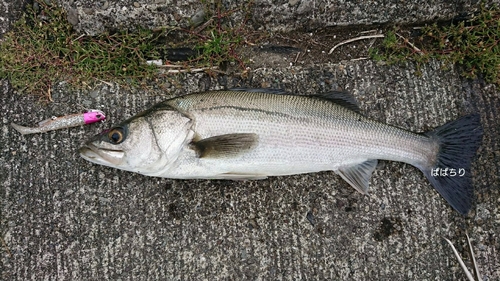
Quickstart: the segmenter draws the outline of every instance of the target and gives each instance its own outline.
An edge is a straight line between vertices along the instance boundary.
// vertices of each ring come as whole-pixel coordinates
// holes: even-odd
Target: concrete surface
[[[37,98],[14,93],[5,80],[0,82],[0,234],[0,279],[5,280],[370,280],[464,280],[465,276],[443,237],[452,239],[462,256],[466,256],[465,232],[471,236],[478,263],[485,280],[500,280],[500,146],[499,89],[480,80],[462,80],[454,66],[446,70],[436,61],[422,67],[422,76],[417,76],[413,65],[403,67],[379,65],[369,60],[344,61],[336,64],[329,62],[289,66],[265,67],[266,55],[260,54],[261,60],[246,79],[233,76],[211,76],[201,73],[165,77],[161,87],[147,92],[103,84],[87,91],[68,92],[61,84],[54,89],[54,103],[44,105],[37,102]],[[452,210],[417,169],[401,163],[382,162],[373,175],[370,196],[360,195],[332,172],[272,178],[260,181],[187,181],[151,178],[88,163],[78,156],[77,149],[87,138],[165,98],[200,90],[229,88],[237,86],[282,88],[301,94],[313,94],[335,89],[344,89],[354,94],[367,116],[414,131],[425,131],[470,112],[480,112],[485,131],[484,139],[473,167],[476,204],[466,218]],[[9,126],[10,121],[28,125],[52,116],[78,112],[85,108],[103,109],[110,117],[106,123],[22,137]],[[13,10],[21,7],[3,3]]]
[[[251,16],[248,23],[253,25],[257,29],[272,31],[287,31],[301,29],[310,31],[327,26],[341,26],[380,23],[413,23],[439,19],[450,19],[462,13],[477,11],[481,5],[481,1],[467,0],[430,0],[416,2],[407,0],[400,1],[394,0],[383,1],[361,0],[350,1],[342,0],[288,0],[272,1],[266,0],[244,1],[203,1],[207,3],[222,2],[225,9],[236,11],[236,15],[242,15],[246,9],[246,3],[251,2]],[[194,15],[198,9],[203,8],[202,1],[196,0],[136,0],[104,1],[72,0],[70,1],[61,1],[71,14],[76,27],[83,32],[93,35],[111,28],[142,26],[152,28],[164,26],[186,26],[190,17]],[[499,4],[498,0],[485,1],[486,5]]]

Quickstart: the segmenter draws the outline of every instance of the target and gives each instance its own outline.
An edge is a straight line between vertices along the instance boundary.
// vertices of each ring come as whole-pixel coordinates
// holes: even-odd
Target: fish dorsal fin
[[[354,96],[347,92],[337,91],[331,91],[333,92],[329,92],[322,94],[315,95],[312,97],[316,97],[330,101],[349,109],[358,113],[360,113],[360,109],[358,104]]]
[[[262,93],[277,94],[286,95],[290,95],[292,94],[282,89],[266,88],[232,88],[227,90],[232,91],[245,92]]]
[[[234,157],[249,151],[255,147],[258,141],[258,136],[253,133],[236,133],[234,134],[228,134],[211,137],[197,141],[193,142],[192,144],[199,158],[204,158]]]
[[[356,112],[360,114],[360,109],[358,104],[353,95],[347,92],[339,91],[332,91],[327,93],[312,95],[307,95],[307,97],[323,99],[337,104]],[[285,95],[292,95],[292,94],[282,89],[262,88],[263,89],[255,88],[233,88],[228,90],[232,91],[249,92],[276,94]]]
[[[369,182],[372,174],[377,165],[378,161],[377,159],[371,159],[356,165],[339,169],[336,173],[338,174],[347,182],[358,191],[363,194],[367,194]]]

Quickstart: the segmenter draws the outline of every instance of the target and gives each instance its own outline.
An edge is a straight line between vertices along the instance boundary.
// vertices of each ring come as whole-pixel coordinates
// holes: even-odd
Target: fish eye
[[[121,143],[125,139],[124,132],[123,128],[119,127],[113,129],[108,132],[108,140],[113,144],[117,144]]]

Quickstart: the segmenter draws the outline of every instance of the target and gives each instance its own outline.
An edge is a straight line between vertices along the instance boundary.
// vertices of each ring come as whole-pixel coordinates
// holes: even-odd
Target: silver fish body
[[[287,175],[331,170],[335,171],[352,186],[362,193],[366,193],[371,175],[377,164],[377,159],[405,162],[417,167],[428,177],[434,168],[447,165],[470,165],[470,159],[464,162],[457,160],[452,163],[441,163],[442,139],[438,131],[427,135],[414,133],[369,119],[358,113],[352,98],[343,93],[332,93],[316,97],[300,96],[254,89],[247,91],[218,91],[192,94],[171,99],[158,104],[152,108],[129,119],[112,129],[93,138],[80,149],[81,156],[91,162],[151,176],[184,179],[259,179],[271,176]],[[458,196],[450,187],[435,187],[461,214],[470,208],[471,179],[467,176],[466,188]],[[478,115],[457,121],[453,127],[467,125],[464,130],[470,135],[471,129],[477,137],[467,142],[468,158],[472,158],[480,142],[481,131]],[[455,137],[464,138],[465,133],[454,133]],[[436,186],[436,181],[430,180]]]

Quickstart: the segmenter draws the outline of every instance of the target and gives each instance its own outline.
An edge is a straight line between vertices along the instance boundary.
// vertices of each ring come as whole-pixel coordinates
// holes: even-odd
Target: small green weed
[[[238,48],[245,44],[245,37],[251,37],[246,25],[248,19],[250,14],[250,8],[254,1],[248,0],[242,3],[237,9],[227,10],[223,7],[222,1],[202,1],[206,14],[207,21],[199,27],[195,27],[188,30],[180,30],[190,36],[180,42],[172,44],[174,46],[192,46],[199,51],[197,56],[193,57],[192,61],[197,62],[202,66],[221,66],[228,62],[236,62],[243,70],[245,67],[245,62],[237,53]],[[240,23],[234,26],[230,18],[234,13],[240,13],[242,18]]]
[[[474,78],[481,74],[486,81],[500,85],[500,11],[498,7],[486,8],[482,6],[480,12],[469,20],[445,25],[434,24],[423,28],[420,35],[413,44],[394,31],[387,32],[381,48],[375,48],[370,51],[371,57],[376,60],[382,60],[392,64],[411,60],[417,62],[417,67],[431,59],[438,59],[450,63],[457,63],[463,67],[462,75],[468,78]]]

